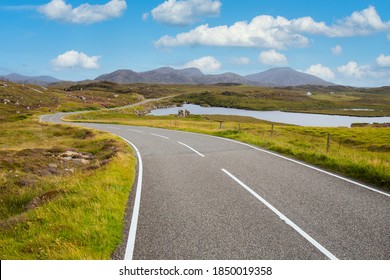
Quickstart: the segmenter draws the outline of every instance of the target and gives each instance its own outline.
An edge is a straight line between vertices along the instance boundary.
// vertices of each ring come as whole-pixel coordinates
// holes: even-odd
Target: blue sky
[[[150,0],[146,1],[114,0],[1,0],[0,5],[0,76],[15,72],[25,75],[49,75],[68,80],[92,79],[101,74],[121,69],[131,69],[135,71],[144,71],[166,66],[177,68],[197,67],[206,73],[215,74],[233,72],[244,75],[284,66],[315,75],[335,83],[358,86],[390,86],[390,0],[365,0],[321,1],[242,0],[238,1],[216,0]]]

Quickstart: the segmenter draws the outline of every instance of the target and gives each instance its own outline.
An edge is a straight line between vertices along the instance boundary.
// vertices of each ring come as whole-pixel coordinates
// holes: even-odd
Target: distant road
[[[121,137],[133,145],[139,153],[140,162],[138,186],[133,189],[134,207],[128,244],[123,253],[124,258],[145,260],[156,259],[305,259],[390,259],[390,195],[298,162],[246,144],[226,139],[191,133],[144,127],[103,124],[82,124],[77,125],[110,132]],[[62,114],[42,116],[43,121],[60,123]]]

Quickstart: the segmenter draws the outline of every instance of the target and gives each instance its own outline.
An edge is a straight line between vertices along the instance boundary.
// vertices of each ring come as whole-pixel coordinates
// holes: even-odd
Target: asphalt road
[[[132,143],[139,153],[139,168],[138,185],[131,190],[134,197],[130,232],[126,249],[123,253],[126,259],[210,260],[215,259],[306,259],[361,259],[390,259],[390,194],[342,178],[307,165],[249,145],[225,139],[198,134],[152,128],[102,124],[79,124],[85,126],[113,133]],[[60,122],[61,114],[41,117],[43,121]]]

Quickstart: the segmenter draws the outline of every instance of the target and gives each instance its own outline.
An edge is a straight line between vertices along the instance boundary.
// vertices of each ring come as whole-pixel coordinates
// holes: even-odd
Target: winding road
[[[335,259],[375,259],[390,260],[390,194],[335,175],[305,164],[253,146],[227,139],[191,133],[144,127],[104,124],[80,123],[80,125],[116,134],[132,145],[137,152],[139,165],[138,185],[132,189],[133,202],[131,225],[126,249],[123,253],[125,259],[148,260],[239,259],[302,259],[306,260]],[[42,116],[42,121],[60,123],[63,114]]]

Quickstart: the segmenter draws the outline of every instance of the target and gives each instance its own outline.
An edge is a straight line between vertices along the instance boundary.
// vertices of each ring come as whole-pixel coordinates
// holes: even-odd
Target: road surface
[[[317,259],[361,259],[390,259],[390,198],[389,194],[323,171],[297,161],[239,142],[205,135],[145,127],[103,124],[77,124],[119,135],[137,150],[139,159],[138,185],[131,190],[134,197],[130,232],[126,248],[123,253],[125,259],[138,259],[142,260],[161,259],[175,260],[250,259]],[[43,121],[59,123],[63,113],[41,117]]]

